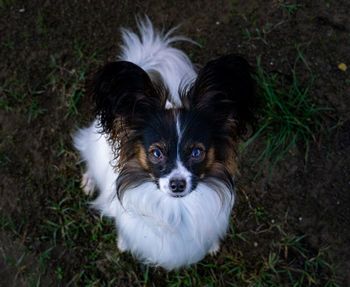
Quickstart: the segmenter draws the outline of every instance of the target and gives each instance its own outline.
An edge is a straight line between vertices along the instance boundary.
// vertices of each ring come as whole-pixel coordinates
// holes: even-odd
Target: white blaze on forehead
[[[187,180],[187,176],[190,180],[191,176],[191,174],[183,164],[181,161],[180,156],[180,145],[183,131],[181,130],[180,119],[180,114],[177,114],[176,119],[176,129],[178,137],[177,144],[177,152],[176,167],[171,173],[175,172],[175,173],[179,175],[180,178],[186,178],[186,181],[188,184]]]
[[[180,145],[182,137],[183,130],[182,132],[181,127],[180,120],[180,116],[179,112],[176,116],[176,130],[178,138],[177,141],[177,161],[180,161]]]
[[[180,194],[185,195],[189,193],[190,193],[192,184],[191,181],[191,173],[184,165],[181,161],[180,158],[180,144],[182,136],[182,134],[180,122],[180,116],[178,113],[176,116],[176,130],[178,138],[176,143],[177,147],[177,152],[176,165],[174,169],[167,175],[164,177],[159,178],[159,185],[161,190],[169,194],[173,194],[169,187],[170,181],[173,179],[182,179],[186,181],[186,189]]]
[[[177,114],[176,119],[176,129],[178,137],[178,144],[180,143],[181,137],[181,131],[180,120],[180,116],[181,115]]]

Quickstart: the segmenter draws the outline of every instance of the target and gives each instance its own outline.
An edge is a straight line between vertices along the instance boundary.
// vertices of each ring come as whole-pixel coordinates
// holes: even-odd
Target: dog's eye
[[[200,159],[202,156],[203,152],[200,148],[196,147],[194,148],[193,148],[191,153],[191,157],[195,159]]]
[[[165,162],[166,160],[166,154],[162,153],[165,152],[162,148],[155,144],[152,144],[148,151],[148,157],[150,161],[154,164],[160,164]]]
[[[161,159],[163,155],[161,151],[159,150],[161,149],[156,148],[154,150],[153,148],[152,155],[157,159]]]

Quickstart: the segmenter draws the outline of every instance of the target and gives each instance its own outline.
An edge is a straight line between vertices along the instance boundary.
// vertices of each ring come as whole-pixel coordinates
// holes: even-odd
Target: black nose
[[[177,192],[183,192],[185,190],[186,186],[186,181],[185,179],[181,179],[175,178],[170,180],[169,185],[171,191],[176,193]]]

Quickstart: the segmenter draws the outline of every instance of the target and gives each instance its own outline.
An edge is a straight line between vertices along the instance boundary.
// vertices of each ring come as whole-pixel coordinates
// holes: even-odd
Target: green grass
[[[28,250],[35,252],[38,268],[35,273],[26,274],[29,286],[43,286],[48,273],[55,284],[69,286],[246,286],[256,287],[299,286],[321,286],[336,287],[333,277],[333,268],[328,262],[327,252],[323,250],[314,250],[308,246],[305,236],[288,232],[288,222],[272,222],[269,213],[261,206],[251,204],[247,198],[239,203],[245,211],[236,218],[249,218],[252,222],[244,228],[237,226],[237,219],[233,220],[222,251],[214,257],[209,256],[196,265],[189,268],[167,273],[161,269],[143,266],[128,254],[122,254],[117,250],[114,223],[89,210],[89,199],[82,192],[79,185],[79,176],[76,165],[77,159],[70,142],[71,138],[61,135],[55,140],[56,145],[52,147],[56,159],[61,165],[48,167],[48,171],[51,175],[49,185],[57,190],[57,194],[51,193],[46,197],[40,212],[41,220],[37,223],[36,232],[26,238]],[[76,94],[83,95],[85,78],[89,65],[95,61],[94,56],[86,56],[81,45],[76,45],[75,52],[78,67],[73,70],[66,67],[54,57],[52,58],[49,88],[56,94],[62,95],[65,117],[73,121],[79,121],[78,106],[82,98]],[[285,89],[278,89],[279,79],[264,72],[260,65],[259,79],[263,79],[264,87],[273,104],[268,112],[274,116],[282,111],[279,96],[286,97]],[[22,224],[16,219],[6,216],[0,217],[0,229],[12,234],[16,238],[25,237]],[[8,94],[8,98],[27,107],[33,107],[28,110],[28,120],[32,121],[43,113],[34,101],[30,104],[25,97]],[[278,114],[278,120],[271,122],[277,127],[260,131],[259,137],[270,136],[279,131],[279,119],[289,120],[288,116]],[[308,90],[302,89],[298,82],[298,93],[293,89],[287,97],[288,102],[297,93],[301,98],[300,103],[307,102]],[[7,161],[5,153],[0,159],[5,165]],[[14,262],[21,262],[21,257],[17,257]],[[293,103],[290,107],[295,107],[298,103]],[[290,108],[288,103],[288,108],[294,112],[295,108]],[[262,116],[260,124],[265,122]],[[282,150],[286,147],[281,145]]]
[[[209,256],[198,264],[190,268],[167,273],[158,268],[146,267],[141,265],[129,255],[119,253],[116,246],[116,236],[113,222],[101,218],[97,215],[88,211],[88,199],[82,194],[77,181],[61,177],[57,179],[57,184],[67,186],[61,200],[49,200],[46,210],[46,215],[40,226],[40,240],[46,249],[38,255],[47,263],[46,267],[54,271],[57,282],[68,283],[84,286],[129,286],[131,281],[133,286],[263,286],[271,287],[278,286],[322,286],[337,287],[333,279],[332,266],[327,262],[328,258],[323,250],[315,252],[307,245],[306,236],[298,236],[287,231],[288,222],[271,222],[269,215],[260,207],[247,206],[249,212],[245,215],[255,223],[244,229],[238,230],[234,221],[228,236],[225,241],[225,249],[214,257]],[[54,256],[58,249],[63,254],[74,256],[74,261],[69,264],[62,258],[58,263]],[[270,238],[270,243],[256,251],[253,242],[258,241],[262,238]],[[42,277],[48,269],[43,269]],[[247,205],[246,201],[240,204]]]
[[[271,23],[267,22],[267,23],[261,26],[254,27],[248,28],[244,28],[242,32],[244,38],[248,41],[257,40],[261,41],[264,45],[268,46],[268,42],[267,38],[269,33],[271,33],[274,29],[280,25],[280,23],[276,25],[272,25]]]
[[[41,286],[48,273],[53,274],[55,284],[69,286],[179,286],[237,286],[265,287],[294,286],[319,286],[338,287],[333,278],[333,267],[328,263],[327,250],[314,250],[309,246],[306,235],[298,235],[288,231],[289,224],[286,218],[281,221],[273,220],[263,208],[250,203],[246,200],[241,200],[240,205],[245,213],[238,216],[247,218],[248,223],[237,224],[237,219],[233,220],[222,250],[214,257],[209,256],[197,264],[187,269],[166,273],[162,269],[142,266],[130,255],[118,252],[116,245],[116,235],[113,222],[102,218],[97,214],[89,211],[88,204],[89,200],[80,189],[78,180],[59,173],[54,179],[54,185],[62,188],[59,197],[48,199],[41,212],[42,219],[35,234],[31,234],[31,241],[40,247],[35,247],[37,267],[35,274],[31,272],[23,273],[32,286]],[[22,232],[16,231],[19,227],[15,221],[9,217],[0,217],[1,229],[12,233],[16,237],[21,238]],[[71,152],[70,148],[58,146],[62,156],[68,156]],[[13,261],[20,269],[28,263],[21,265],[21,255]],[[74,166],[66,166],[66,172],[71,172]]]
[[[279,4],[281,8],[287,12],[290,16],[295,14],[302,6],[301,4],[294,3],[282,2]]]
[[[5,8],[15,3],[15,1],[13,0],[0,0],[0,8]]]
[[[2,96],[0,100],[0,108],[5,109],[3,110],[9,111],[16,107],[17,107],[22,104],[23,104],[26,98],[26,90],[23,83],[16,79],[16,75],[15,74],[12,78],[8,78],[4,80],[0,87],[0,93]]]
[[[27,120],[29,124],[31,122],[40,116],[41,115],[45,114],[48,111],[44,108],[41,108],[37,100],[34,98],[31,103],[28,109],[28,118]]]
[[[54,286],[235,286],[322,286],[335,287],[332,267],[327,256],[327,250],[314,250],[309,246],[305,235],[296,234],[289,230],[288,222],[271,221],[270,215],[263,207],[243,199],[239,204],[243,212],[236,212],[222,250],[214,257],[209,256],[191,268],[166,273],[163,269],[142,266],[128,254],[122,254],[117,250],[114,223],[110,220],[103,218],[89,209],[89,199],[84,195],[79,186],[79,172],[76,163],[78,159],[71,145],[70,130],[83,116],[78,111],[85,92],[84,87],[88,72],[99,65],[96,53],[88,53],[88,47],[77,41],[72,44],[70,57],[63,59],[60,54],[51,54],[49,71],[43,85],[31,89],[25,78],[18,81],[15,73],[0,86],[0,93],[4,95],[0,100],[0,109],[23,113],[28,124],[48,115],[51,104],[44,101],[46,95],[58,101],[52,101],[56,105],[51,112],[59,110],[64,128],[56,130],[52,138],[48,135],[50,154],[48,165],[45,169],[48,175],[40,175],[40,182],[27,182],[26,190],[35,193],[36,185],[43,186],[44,193],[41,198],[41,210],[22,213],[16,217],[0,214],[0,230],[10,235],[16,240],[20,240],[27,249],[13,258],[8,257],[8,263],[20,271],[18,276],[24,276],[27,264],[24,260],[28,254],[35,256],[37,269],[28,271],[26,275],[28,286],[45,286],[45,278],[49,276]],[[279,75],[268,74],[258,61],[258,82],[268,105],[261,115],[258,132],[247,145],[259,139],[266,139],[266,149],[258,160],[271,160],[272,163],[279,160],[300,141],[306,140],[308,145],[314,139],[321,126],[321,121],[318,115],[321,110],[312,103],[309,96],[313,81],[300,83],[294,68],[292,82],[284,83]],[[246,37],[256,37],[266,41],[266,36],[274,27],[267,25]],[[38,13],[36,27],[40,34],[46,34],[45,14]],[[9,155],[5,152],[0,152],[0,168],[12,164]],[[36,219],[26,218],[28,214],[41,215]],[[247,219],[251,221],[247,226],[238,221]],[[300,53],[298,61],[305,61]],[[48,182],[41,182],[42,177]]]
[[[300,50],[295,64],[291,71],[291,79],[288,80],[279,74],[266,72],[261,63],[260,57],[257,60],[257,65],[256,78],[258,85],[260,105],[258,124],[256,131],[250,139],[246,141],[243,147],[245,149],[254,143],[258,142],[262,142],[262,146],[261,151],[255,160],[255,163],[270,162],[270,170],[299,144],[302,148],[305,159],[307,161],[309,148],[311,143],[316,140],[323,127],[322,118],[322,112],[328,109],[319,106],[313,102],[310,93],[313,86],[313,78],[312,73],[308,82],[301,82],[298,77],[296,67],[296,63],[301,62],[307,64]]]
[[[259,234],[263,237],[265,233],[274,233],[279,240],[274,240],[268,248],[268,254],[251,258],[247,253],[243,253],[238,250],[233,251],[232,254],[222,254],[223,263],[217,264],[209,258],[195,267],[180,272],[167,274],[167,286],[272,286],[321,286],[323,283],[329,286],[337,286],[332,279],[323,281],[321,274],[325,274],[330,266],[324,261],[325,255],[321,252],[313,255],[303,246],[302,237],[297,237],[289,235],[282,230],[280,226],[272,226]],[[236,240],[236,248],[243,247]],[[288,255],[284,250],[290,250]],[[288,236],[288,239],[283,238]]]
[[[76,64],[74,68],[69,68],[65,66],[65,63],[61,63],[54,55],[51,56],[50,61],[50,67],[52,71],[49,75],[48,78],[49,85],[54,92],[60,91],[58,92],[65,96],[65,101],[66,109],[65,118],[78,115],[78,107],[85,93],[85,84],[88,72],[91,70],[91,66],[98,67],[97,52],[89,54],[85,52],[86,47],[78,41],[75,41],[72,48]]]

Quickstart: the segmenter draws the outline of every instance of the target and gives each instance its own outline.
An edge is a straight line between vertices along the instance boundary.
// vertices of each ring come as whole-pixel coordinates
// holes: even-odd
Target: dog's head
[[[124,192],[147,181],[152,181],[157,185],[160,191],[174,197],[183,197],[195,190],[198,182],[214,186],[216,182],[224,183],[229,189],[233,191],[233,177],[236,171],[235,147],[238,136],[244,133],[247,121],[251,120],[255,88],[249,64],[240,56],[228,55],[209,62],[201,69],[195,82],[181,91],[182,107],[167,110],[165,106],[168,92],[163,88],[153,83],[147,73],[137,65],[124,61],[108,63],[97,73],[93,81],[92,91],[96,104],[96,113],[101,125],[101,131],[107,135],[115,151],[118,164],[117,194],[121,198]],[[219,188],[212,188],[219,192]]]

